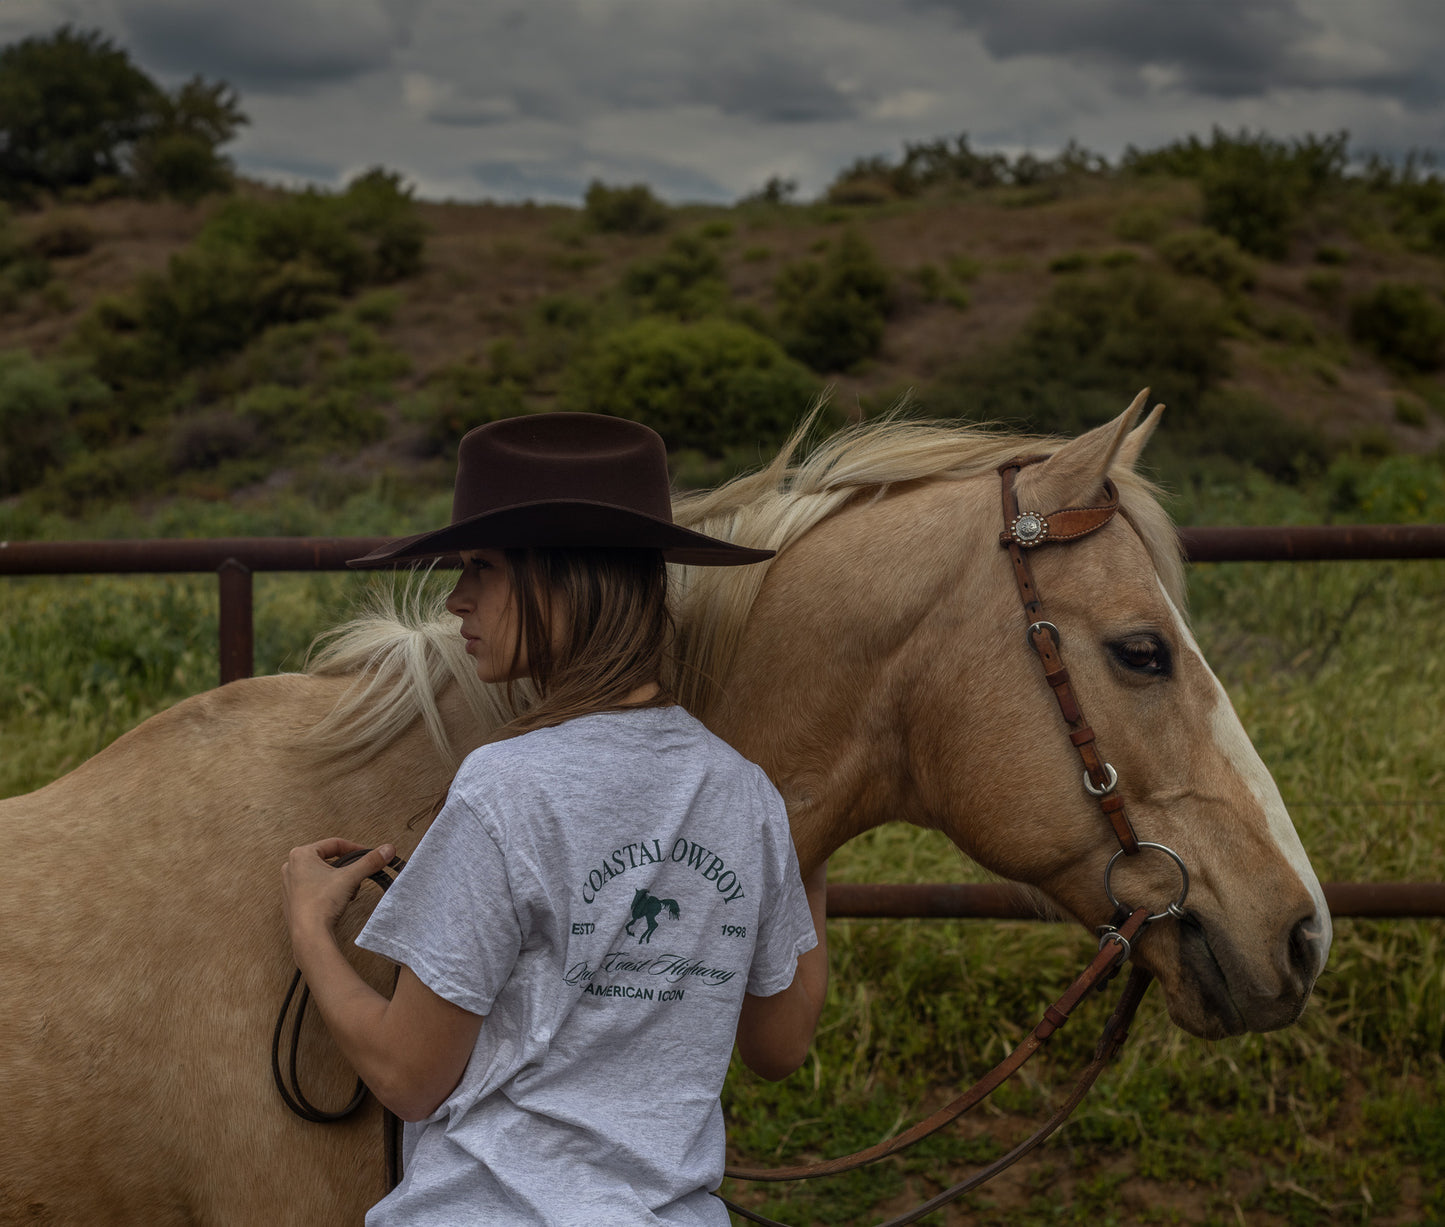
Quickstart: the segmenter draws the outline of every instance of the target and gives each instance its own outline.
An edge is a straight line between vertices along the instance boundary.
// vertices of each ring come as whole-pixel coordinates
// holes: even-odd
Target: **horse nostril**
[[[1312,983],[1319,970],[1320,936],[1315,918],[1313,914],[1297,922],[1290,932],[1288,944],[1288,966],[1300,977],[1303,984],[1307,986]]]

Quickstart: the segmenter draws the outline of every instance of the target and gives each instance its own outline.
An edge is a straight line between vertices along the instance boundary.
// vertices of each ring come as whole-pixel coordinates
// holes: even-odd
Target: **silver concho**
[[[1047,533],[1047,522],[1040,513],[1026,512],[1019,515],[1012,524],[1013,535],[1020,544],[1025,546],[1037,544],[1043,540]]]

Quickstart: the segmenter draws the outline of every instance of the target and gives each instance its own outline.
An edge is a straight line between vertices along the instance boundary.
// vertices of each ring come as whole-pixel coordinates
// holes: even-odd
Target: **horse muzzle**
[[[1178,946],[1177,975],[1162,974],[1171,1016],[1179,1026],[1202,1038],[1215,1039],[1288,1027],[1300,1018],[1323,964],[1328,945],[1321,933],[1314,913],[1298,918],[1274,943],[1245,952],[1220,926],[1210,925],[1192,910],[1175,924]]]

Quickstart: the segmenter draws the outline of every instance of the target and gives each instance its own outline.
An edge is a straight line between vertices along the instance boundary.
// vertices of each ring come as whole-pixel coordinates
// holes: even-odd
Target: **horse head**
[[[940,829],[983,867],[1034,888],[1090,929],[1110,923],[1116,901],[1160,915],[1134,945],[1133,957],[1158,977],[1178,1025],[1205,1038],[1283,1027],[1297,1019],[1324,963],[1332,935],[1328,908],[1278,791],[1191,633],[1183,613],[1182,567],[1174,530],[1134,465],[1160,413],[1136,426],[1141,398],[1114,422],[1061,445],[1017,472],[1018,506],[1045,514],[1104,502],[1106,478],[1120,491],[1120,511],[1088,535],[1029,551],[1033,573],[1079,702],[1141,842],[1165,846],[1118,858],[1120,844],[1091,794],[1066,722],[1032,645],[1009,553],[999,545],[1003,521],[996,449],[989,464],[875,488],[820,523],[771,565],[713,723],[772,772],[789,803],[805,869],[862,829],[898,818]]]

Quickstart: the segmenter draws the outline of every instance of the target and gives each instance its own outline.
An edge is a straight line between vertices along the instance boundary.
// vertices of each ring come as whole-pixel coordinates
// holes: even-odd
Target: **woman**
[[[771,557],[673,525],[664,444],[650,429],[621,419],[578,413],[514,417],[473,430],[461,443],[451,525],[392,543],[357,562],[369,566],[460,552],[465,568],[448,601],[482,681],[507,685],[530,677],[539,698],[461,765],[444,807],[356,942],[400,965],[390,1001],[367,986],[344,959],[332,930],[361,881],[394,855],[385,845],[341,869],[327,862],[359,846],[337,837],[293,850],[283,870],[284,904],[296,959],[339,1046],[379,1099],[406,1121],[403,1182],[367,1216],[367,1224],[727,1224],[727,1212],[713,1196],[725,1165],[720,1093],[734,1041],[747,1065],[766,1078],[782,1078],[803,1063],[826,992],[823,867],[803,886],[782,800],[763,774],[670,700],[660,681],[669,638],[665,562],[739,566]]]

